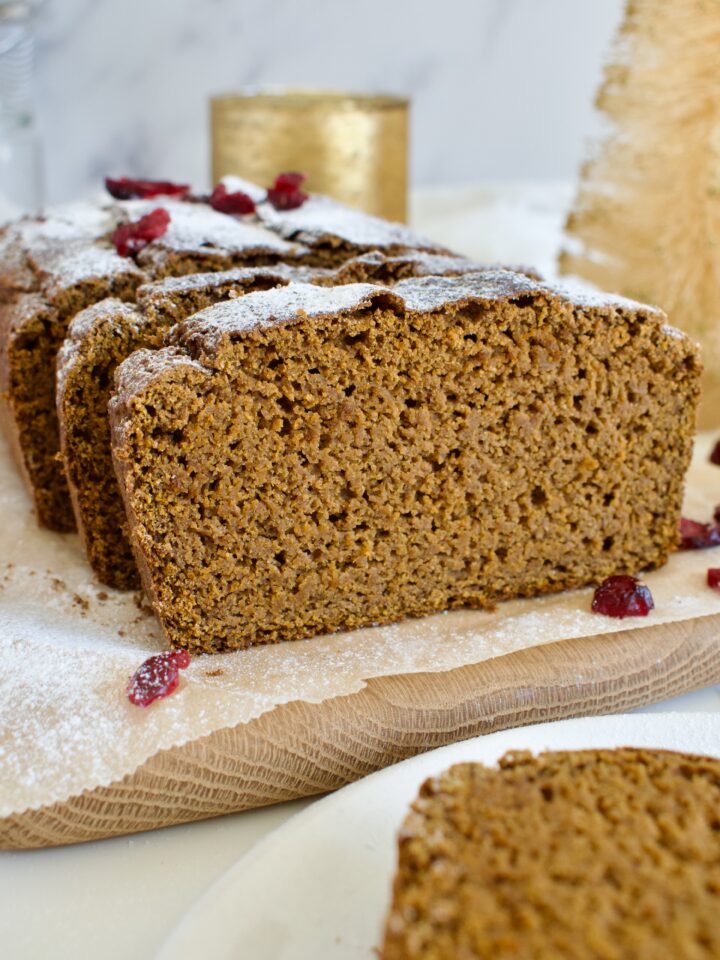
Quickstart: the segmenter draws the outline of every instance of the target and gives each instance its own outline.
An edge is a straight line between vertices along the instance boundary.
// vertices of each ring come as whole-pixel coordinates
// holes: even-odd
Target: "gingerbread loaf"
[[[110,409],[114,456],[142,582],[170,644],[197,652],[226,650],[422,615],[454,607],[490,607],[504,598],[536,595],[597,582],[608,575],[660,566],[675,547],[684,476],[691,452],[699,372],[697,347],[667,324],[661,311],[620,299],[575,295],[511,272],[489,271],[452,278],[416,278],[390,288],[359,284],[327,288],[298,283],[219,304],[174,327],[167,348],[137,352],[119,366]]]
[[[717,810],[720,803],[720,761],[676,753],[628,748],[609,750],[506,755],[495,769],[469,763],[458,765],[424,784],[400,832],[398,868],[380,956],[384,960],[457,960],[461,957],[494,960],[660,960],[671,958],[700,960],[720,957],[720,833]]]
[[[293,259],[305,254],[307,250],[287,242],[259,224],[244,224],[204,206],[162,199],[161,205],[171,213],[171,223],[165,236],[140,253],[136,260],[118,255],[108,237],[118,223],[141,216],[153,207],[147,201],[109,202],[100,205],[78,204],[36,221],[25,221],[8,230],[0,251],[0,286],[6,293],[0,306],[0,392],[3,403],[3,424],[41,525],[57,531],[74,530],[75,523],[60,452],[58,424],[55,406],[56,387],[55,372],[56,357],[72,318],[81,310],[109,296],[132,302],[138,285],[156,276],[231,266],[235,263],[270,263],[281,258]]]
[[[336,266],[349,257],[372,248],[395,253],[417,248],[432,251],[436,246],[406,228],[372,218],[332,201],[318,204],[328,217],[323,230],[316,214],[316,231],[307,230],[308,245],[284,239],[282,224],[271,225],[266,214],[234,217],[215,211],[205,202],[156,197],[151,200],[114,200],[68,205],[43,217],[13,223],[0,234],[0,388],[5,428],[41,524],[59,531],[75,529],[72,506],[59,451],[58,425],[54,407],[56,388],[54,369],[56,354],[74,314],[110,295],[132,302],[138,285],[148,281],[203,271],[224,271],[240,266],[256,266],[280,263]],[[135,222],[160,206],[171,216],[167,231],[130,258],[118,256],[109,239],[118,224]]]
[[[301,281],[327,286],[359,281],[392,283],[409,276],[438,275],[452,276],[479,269],[481,265],[459,258],[412,252],[391,257],[375,252],[354,258],[335,269],[283,265],[241,268],[222,272],[187,275],[146,284],[138,289],[136,306],[110,298],[78,314],[69,326],[68,335],[58,355],[57,400],[62,455],[77,523],[90,564],[101,583],[123,589],[136,588],[141,584],[127,534],[124,508],[112,462],[107,412],[116,366],[135,350],[142,348],[159,348],[171,326],[214,304],[252,292]]]

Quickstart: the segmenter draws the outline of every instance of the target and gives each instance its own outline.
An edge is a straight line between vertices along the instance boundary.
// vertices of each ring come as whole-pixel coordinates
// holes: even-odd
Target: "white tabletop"
[[[37,960],[41,958],[84,960],[145,960],[152,957],[183,914],[221,874],[262,837],[310,803],[309,799],[168,829],[70,847],[36,851],[0,853],[0,953],[4,960]],[[479,259],[534,264],[549,276],[553,267],[553,250],[560,236],[562,209],[571,193],[562,183],[528,187],[508,186],[462,191],[436,191],[416,196],[413,206],[415,222],[425,233],[468,255]],[[720,710],[720,687],[714,687],[648,707],[643,712],[676,710],[687,712]]]

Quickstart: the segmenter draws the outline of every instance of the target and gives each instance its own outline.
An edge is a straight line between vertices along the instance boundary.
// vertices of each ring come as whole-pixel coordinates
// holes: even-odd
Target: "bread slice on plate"
[[[613,750],[507,754],[494,769],[473,762],[457,765],[424,783],[400,832],[398,863],[381,960],[456,960],[461,957],[495,960],[518,958],[538,960],[624,960],[672,958],[714,958],[720,956],[720,819],[720,760],[646,749],[621,748]]]

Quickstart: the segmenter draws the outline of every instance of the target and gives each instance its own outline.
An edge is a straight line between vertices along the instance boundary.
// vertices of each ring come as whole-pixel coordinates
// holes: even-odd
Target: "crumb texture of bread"
[[[423,785],[400,832],[397,872],[380,955],[383,960],[613,960],[708,960],[720,956],[720,819],[720,761],[670,752],[625,748],[613,750],[508,754],[495,769],[472,763],[456,765]]]
[[[114,370],[118,363],[135,348],[153,345],[151,334],[143,335],[141,314],[136,306],[110,297],[78,313],[71,324],[68,335],[58,354],[57,406],[60,428],[60,444],[75,515],[88,560],[101,583],[122,589],[136,589],[140,584],[124,528],[127,521],[122,503],[118,501],[110,454],[110,438],[107,410]]]
[[[116,367],[137,348],[158,349],[171,326],[219,302],[294,282],[305,282],[328,286],[361,280],[376,283],[391,283],[413,275],[456,275],[480,269],[479,265],[464,259],[412,252],[392,259],[377,252],[354,258],[336,270],[283,264],[236,268],[222,272],[185,275],[144,284],[137,290],[137,309],[110,298],[75,315],[59,354],[57,404],[61,438],[61,449],[76,519],[89,561],[100,582],[121,589],[136,589],[140,582],[127,533],[124,507],[112,463],[107,409]]]
[[[142,274],[132,264],[121,264],[114,274],[79,280],[69,287],[56,284],[46,293],[22,293],[0,308],[0,380],[5,408],[5,425],[20,452],[22,473],[41,525],[60,533],[75,530],[75,522],[63,465],[60,454],[59,431],[55,399],[56,395],[55,363],[58,351],[65,337],[70,319],[81,309],[111,295],[131,300]]]
[[[136,350],[160,348],[170,327],[198,310],[250,290],[264,290],[289,281],[297,273],[308,279],[314,272],[309,268],[278,267],[242,268],[225,273],[194,275],[146,284],[138,290],[137,304],[128,304],[111,297],[77,314],[59,351],[56,402],[60,426],[60,444],[75,515],[88,560],[100,582],[119,589],[135,589],[141,585],[128,536],[125,510],[113,466],[108,411],[116,367]]]
[[[136,353],[119,367],[110,407],[115,458],[139,571],[168,640],[175,647],[211,652],[403,619],[455,607],[490,607],[498,600],[557,591],[660,565],[675,547],[684,477],[691,451],[699,369],[695,345],[666,326],[662,312],[621,300],[574,297],[507,270],[456,277],[410,279],[390,288],[361,284],[329,288],[297,284],[221,303],[174,327],[167,349]]]

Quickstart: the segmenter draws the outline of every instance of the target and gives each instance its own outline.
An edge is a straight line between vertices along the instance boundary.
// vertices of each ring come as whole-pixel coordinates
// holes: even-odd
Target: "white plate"
[[[474,760],[492,764],[508,749],[566,749],[627,746],[662,748],[720,756],[720,715],[675,713],[574,719],[509,730],[440,748],[383,770],[318,801],[271,833],[221,877],[182,921],[160,951],[157,960],[297,960],[373,960],[388,903],[395,864],[395,837],[399,826],[422,781],[458,761]]]

